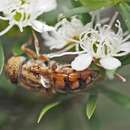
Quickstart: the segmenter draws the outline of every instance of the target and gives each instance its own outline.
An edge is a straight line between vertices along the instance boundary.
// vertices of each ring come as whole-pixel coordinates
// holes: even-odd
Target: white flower
[[[130,35],[123,33],[123,31],[120,25],[120,23],[118,20],[117,23],[115,25],[117,29],[117,32],[111,29],[113,28],[109,25],[106,25],[102,26],[99,24],[96,25],[94,29],[90,29],[90,30],[81,35],[82,43],[80,44],[82,49],[87,51],[85,52],[87,53],[78,56],[75,59],[71,64],[72,68],[76,70],[81,71],[87,68],[92,62],[93,60],[97,64],[108,70],[112,70],[116,69],[121,66],[121,63],[119,59],[117,58],[126,55],[129,53],[130,53],[130,41],[127,41],[130,39]]]
[[[67,50],[69,50],[74,47],[77,46],[78,49],[79,38],[80,34],[81,34],[89,28],[89,24],[85,25],[83,25],[83,23],[78,19],[74,16],[75,17],[72,17],[70,21],[65,18],[63,19],[55,25],[55,31],[47,33],[48,32],[43,33],[43,35],[42,35],[45,41],[44,40],[44,44],[48,46],[49,47],[51,48],[49,49],[63,49],[65,47],[67,52]]]
[[[24,27],[29,26],[30,26],[37,31],[40,32],[51,30],[54,28],[50,27],[44,23],[41,22],[37,20],[38,17],[44,13],[52,10],[56,8],[57,2],[56,4],[56,0],[0,0],[0,12],[3,14],[0,17],[1,20],[5,20],[9,21],[9,25],[6,29],[1,32],[0,31],[0,35],[2,35],[9,31],[14,25],[17,25],[22,33]]]
[[[71,65],[73,69],[78,70],[76,71],[81,71],[86,69],[87,68],[88,68],[91,63],[93,59],[94,58],[90,56],[92,55],[86,54],[80,54],[79,56],[74,59],[74,61],[72,61]],[[86,61],[87,61],[87,62],[86,63]]]

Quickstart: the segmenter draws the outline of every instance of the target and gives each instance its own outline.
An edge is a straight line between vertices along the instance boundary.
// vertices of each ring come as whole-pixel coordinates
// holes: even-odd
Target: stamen
[[[122,53],[113,54],[113,56],[118,57],[124,56],[130,53],[126,52],[120,52]]]
[[[107,22],[111,19],[107,18],[103,18],[105,19],[101,19],[100,22],[102,24],[108,23]]]
[[[123,31],[121,27],[121,24],[119,20],[117,20],[115,26],[116,26],[118,30],[116,34],[118,37],[123,37]]]
[[[130,39],[130,34],[128,34],[123,40],[123,42],[125,42]]]
[[[58,53],[62,53],[67,51],[71,49],[75,46],[75,44],[71,44],[73,45],[70,45],[60,51],[56,52]]]
[[[40,48],[38,39],[34,31],[32,31],[34,39],[34,44],[37,56],[39,57],[40,55]]]
[[[18,26],[20,30],[20,32],[23,32],[23,26],[20,22],[18,25]]]
[[[8,20],[8,18],[1,16],[0,15],[0,19],[3,20]]]
[[[123,37],[127,36],[129,33],[129,31],[125,31],[127,32],[124,32]]]
[[[7,26],[8,27],[4,29],[4,30],[0,32],[0,36],[1,36],[8,32],[14,25],[15,24],[9,24],[11,25]]]
[[[58,57],[61,57],[67,55],[73,55],[82,54],[86,52],[87,51],[80,51],[78,52],[64,52],[59,54],[57,53],[47,54],[47,57],[51,58],[50,59]]]
[[[79,44],[76,44],[76,52],[80,51]]]
[[[119,13],[117,11],[112,18],[109,24],[110,28],[112,27],[115,21],[116,20]]]
[[[100,11],[96,11],[96,22],[97,24],[101,23],[100,19],[101,21],[100,12],[102,11],[98,10]]]
[[[122,82],[126,82],[127,80],[121,75],[117,73],[116,74],[117,78],[121,80]]]
[[[72,39],[68,40],[71,42],[78,43],[80,41],[78,40]]]

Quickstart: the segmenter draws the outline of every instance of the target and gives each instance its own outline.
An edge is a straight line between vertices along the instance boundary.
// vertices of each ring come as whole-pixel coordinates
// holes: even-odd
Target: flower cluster
[[[95,62],[104,68],[108,70],[114,70],[121,66],[121,63],[119,59],[117,58],[126,55],[129,53],[130,53],[130,42],[126,41],[130,38],[130,35],[124,35],[119,21],[116,21],[118,22],[114,25],[116,26],[118,31],[116,32],[113,31],[109,25],[107,25],[101,26],[100,24],[96,26],[96,28],[95,29],[91,29],[83,34],[81,36],[81,47],[83,50],[87,50],[85,54],[82,54],[75,58],[75,59],[72,63],[72,67],[77,70],[83,70],[87,68],[92,62],[93,61]],[[80,63],[81,60],[84,61],[81,67],[81,64],[80,66],[81,61]]]
[[[66,51],[72,49],[70,48],[76,47],[78,46],[80,42],[79,43],[79,38],[80,34],[81,34],[90,27],[89,26],[88,24],[84,26],[82,22],[74,16],[75,17],[72,17],[70,21],[65,18],[60,21],[56,24],[54,28],[56,29],[52,32],[44,32],[42,35],[45,41],[44,43],[49,47],[51,48],[49,49],[59,49],[66,48]]]
[[[92,16],[92,21],[84,25],[81,20],[74,16],[68,19],[64,18],[61,20],[53,27],[46,25],[45,23],[38,20],[38,17],[44,13],[52,10],[56,8],[57,4],[56,0],[3,0],[5,1],[0,0],[0,10],[1,14],[0,19],[10,22],[9,23],[8,27],[1,32],[0,31],[0,35],[2,35],[9,31],[14,25],[18,26],[22,33],[24,27],[31,26],[35,30],[41,33],[44,40],[45,45],[47,45],[51,49],[57,49],[61,51],[48,56],[53,57],[59,57],[65,55],[77,55],[71,64],[72,68],[78,71],[81,71],[86,69],[93,63],[107,70],[115,70],[121,66],[122,64],[119,58],[126,55],[130,53],[130,42],[128,41],[130,38],[130,34],[126,33],[124,34],[119,20],[115,21],[116,17],[114,16],[111,21],[107,24],[101,21],[105,20],[95,21],[97,16]]]
[[[78,54],[78,56],[73,60],[71,64],[72,68],[78,71],[81,71],[86,69],[93,63],[107,70],[115,70],[120,67],[122,63],[121,62],[118,57],[121,57],[126,55],[130,53],[130,43],[128,40],[130,39],[130,35],[127,33],[123,33],[119,19],[114,22],[115,20],[112,19],[109,24],[104,24],[97,22],[94,26],[94,21],[91,22],[85,25],[83,25],[81,21],[75,17],[73,17],[70,21],[65,18],[58,23],[57,23],[55,27],[55,31],[50,33],[43,33],[43,38],[45,39],[44,43],[52,49],[61,49],[60,54],[53,54],[52,57],[62,56],[65,55]],[[70,48],[71,50],[72,48],[76,48],[74,52],[70,52]],[[115,31],[113,28],[111,27],[115,27]]]
[[[0,36],[4,34],[10,30],[14,25],[18,26],[21,32],[22,32],[24,27],[29,26],[30,26],[37,31],[40,32],[51,30],[53,29],[53,28],[38,20],[37,19],[39,16],[45,12],[51,11],[52,10],[56,8],[56,4],[57,6],[56,0],[0,0],[0,12],[3,14],[0,17],[1,20],[4,20],[9,22],[9,26],[4,30],[1,33],[0,31]]]

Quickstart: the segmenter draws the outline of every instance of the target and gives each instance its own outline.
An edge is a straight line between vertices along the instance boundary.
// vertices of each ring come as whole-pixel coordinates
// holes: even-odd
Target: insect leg
[[[37,58],[41,61],[45,62],[49,60],[47,56],[43,55],[40,54],[40,47],[38,39],[34,31],[32,32],[33,34],[34,40],[34,44],[36,52]]]
[[[37,56],[37,54],[31,49],[27,47],[31,44],[32,44],[32,38],[29,38],[29,40],[21,46],[21,50],[29,57],[32,58],[36,58]]]
[[[40,47],[38,39],[34,31],[32,31],[34,39],[34,45],[37,56],[38,58],[40,55]]]

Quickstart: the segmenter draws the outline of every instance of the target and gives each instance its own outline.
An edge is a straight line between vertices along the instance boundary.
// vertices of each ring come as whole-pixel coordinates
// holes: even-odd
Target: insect
[[[16,84],[19,83],[19,84],[27,89],[32,90],[39,91],[45,93],[67,92],[72,92],[81,90],[85,88],[90,88],[91,84],[97,79],[98,75],[99,75],[97,71],[91,69],[87,69],[83,71],[76,71],[72,69],[70,65],[63,65],[59,64],[55,61],[50,60],[47,56],[39,54],[39,46],[38,41],[36,37],[36,35],[34,35],[34,43],[36,51],[36,52],[26,47],[33,41],[29,40],[28,43],[23,44],[21,48],[27,55],[27,56],[31,58],[29,59],[23,56],[14,56],[10,58],[7,62],[6,68],[6,72],[11,82]]]

